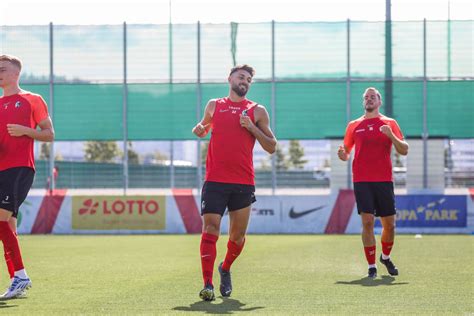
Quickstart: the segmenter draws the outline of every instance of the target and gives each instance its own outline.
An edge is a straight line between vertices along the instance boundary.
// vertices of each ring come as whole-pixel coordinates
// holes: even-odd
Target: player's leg
[[[354,194],[355,194],[358,212],[361,216],[362,228],[362,241],[363,243],[365,256],[368,264],[368,277],[377,277],[376,258],[376,242],[374,233],[375,215],[375,207],[373,195],[370,185],[370,183],[362,182],[356,182],[354,185]]]
[[[34,169],[21,167],[7,170],[4,174],[10,183],[11,191],[3,190],[0,195],[2,206],[0,209],[0,237],[4,246],[4,250],[11,262],[14,269],[14,274],[12,282],[9,288],[2,297],[5,299],[17,297],[23,294],[25,290],[31,286],[31,281],[28,276],[24,267],[18,240],[16,233],[16,220],[11,219],[17,216],[20,205],[24,202],[33,182],[34,176]],[[4,188],[3,184],[1,187]]]
[[[7,267],[11,281],[13,281],[14,274],[15,270],[13,264],[13,262],[10,256],[9,252],[6,251],[6,249],[4,249],[4,255]],[[15,235],[17,236],[17,229],[16,224],[17,226],[17,221],[16,217],[12,216],[8,221],[11,228]]]
[[[220,290],[221,294],[226,297],[230,296],[232,291],[232,286],[230,269],[235,260],[240,256],[245,244],[245,237],[250,219],[251,209],[251,204],[255,202],[255,187],[248,185],[236,185],[229,201],[229,239],[227,245],[227,252],[224,260],[219,266],[219,271],[221,279]]]
[[[393,182],[381,182],[379,183],[373,183],[376,191],[376,201],[378,212],[382,225],[382,233],[381,237],[382,253],[380,257],[380,262],[385,265],[390,275],[398,275],[398,270],[390,258],[390,254],[393,246],[394,245],[396,220],[396,213],[394,191]]]
[[[245,236],[250,218],[251,206],[249,206],[242,209],[236,210],[229,212],[230,223],[229,224],[229,239],[227,245],[227,252],[224,261],[220,263],[218,268],[221,280],[220,287],[221,296],[228,297],[232,294],[232,285],[230,269],[233,263],[241,253],[245,244]]]
[[[385,265],[389,274],[393,276],[398,275],[399,273],[397,268],[391,259],[390,254],[394,243],[395,235],[395,221],[396,215],[390,215],[392,216],[381,217],[382,226],[383,228],[381,241],[382,245],[382,253],[380,257],[380,262]]]
[[[210,182],[205,182],[202,189],[201,198],[201,213],[203,220],[203,227],[201,239],[200,249],[202,272],[204,287],[199,294],[200,298],[206,301],[211,301],[215,299],[213,281],[213,272],[216,256],[216,244],[219,237],[221,220],[227,205],[228,199],[228,195],[225,184]]]
[[[211,301],[215,299],[213,281],[213,271],[217,252],[216,249],[216,244],[219,237],[220,229],[221,215],[209,213],[203,215],[203,229],[200,246],[200,250],[202,273],[204,283],[204,287],[199,294],[201,298],[206,301]]]

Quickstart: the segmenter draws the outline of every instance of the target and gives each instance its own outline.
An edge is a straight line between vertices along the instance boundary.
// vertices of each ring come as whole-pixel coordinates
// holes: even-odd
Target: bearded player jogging
[[[371,87],[366,89],[363,98],[365,113],[362,117],[350,122],[347,127],[343,146],[339,146],[338,155],[343,162],[348,160],[351,149],[355,146],[355,154],[353,164],[353,179],[357,208],[362,220],[362,238],[365,254],[368,264],[368,277],[375,278],[377,274],[376,261],[376,243],[374,233],[374,225],[375,217],[380,217],[383,229],[381,237],[382,251],[380,262],[385,265],[390,275],[398,275],[398,270],[392,261],[390,255],[395,240],[395,217],[396,211],[395,204],[391,158],[392,144],[400,155],[407,155],[409,146],[405,141],[402,133],[396,121],[379,113],[382,100],[378,89]]]
[[[207,154],[205,182],[202,188],[201,201],[201,214],[203,218],[203,228],[200,249],[202,272],[204,286],[199,295],[205,301],[215,300],[213,280],[213,272],[216,255],[216,244],[219,237],[221,220],[227,208],[229,212],[229,239],[227,245],[227,251],[224,261],[220,263],[218,269],[221,281],[220,292],[223,297],[231,296],[232,288],[230,269],[234,261],[241,253],[245,243],[245,238],[250,216],[251,204],[255,202],[255,186],[253,162],[253,150],[256,139],[264,150],[271,154],[275,152],[277,141],[269,126],[269,115],[264,107],[250,100],[245,97],[252,83],[252,79],[255,73],[254,69],[247,65],[239,65],[231,69],[228,79],[230,87],[229,95],[223,98],[210,100],[207,104],[203,119],[192,129],[195,135],[202,138],[212,129],[211,136]]]

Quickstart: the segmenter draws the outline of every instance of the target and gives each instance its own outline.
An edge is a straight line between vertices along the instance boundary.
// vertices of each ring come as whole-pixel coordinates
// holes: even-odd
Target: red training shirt
[[[244,110],[247,110],[247,114],[253,122],[255,122],[254,111],[257,104],[247,99],[237,103],[233,102],[228,98],[222,98],[216,100],[215,110],[212,119],[212,131],[207,155],[206,168],[206,181],[241,184],[254,185],[253,150],[255,142],[255,137],[245,128],[240,125],[240,116]]]
[[[349,123],[347,127],[344,139],[344,144],[349,152],[355,144],[355,154],[353,162],[353,182],[388,182],[393,181],[392,170],[391,155],[392,141],[384,134],[380,130],[381,125],[387,125],[391,127],[393,134],[400,139],[404,138],[402,133],[397,123],[394,119],[381,115],[379,117],[367,119],[363,116]]]
[[[49,117],[46,103],[41,96],[27,91],[22,92],[14,95],[0,97],[0,171],[16,167],[28,167],[35,168],[33,147],[34,141],[31,137],[25,136],[18,137],[10,136],[7,130],[7,124],[18,124],[32,128],[36,128],[39,122]]]

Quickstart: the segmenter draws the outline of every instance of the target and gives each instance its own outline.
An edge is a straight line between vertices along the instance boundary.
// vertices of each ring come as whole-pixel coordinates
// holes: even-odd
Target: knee
[[[220,229],[220,228],[217,224],[213,223],[206,223],[203,227],[203,232],[206,233],[215,235],[219,235]]]
[[[230,240],[238,245],[240,245],[244,242],[245,238],[245,232],[231,232],[231,233],[229,237]]]
[[[366,231],[373,231],[374,227],[374,221],[372,218],[371,220],[367,219],[362,222],[363,230]]]
[[[394,222],[390,222],[388,223],[384,223],[383,228],[385,230],[388,232],[394,232],[395,230],[395,224]]]

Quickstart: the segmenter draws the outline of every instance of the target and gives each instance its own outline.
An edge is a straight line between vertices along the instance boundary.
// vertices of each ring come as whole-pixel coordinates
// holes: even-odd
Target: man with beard
[[[228,97],[210,100],[206,106],[203,119],[193,128],[192,132],[197,136],[203,138],[212,128],[212,132],[207,154],[205,182],[202,188],[201,199],[201,214],[203,218],[203,228],[200,248],[202,271],[204,286],[199,295],[204,301],[211,301],[215,299],[213,282],[213,272],[216,255],[216,245],[220,232],[220,226],[222,217],[227,207],[229,214],[229,239],[227,245],[227,253],[223,262],[218,267],[221,281],[220,292],[224,297],[230,296],[232,291],[230,268],[235,259],[240,255],[245,243],[245,236],[249,221],[251,208],[251,204],[255,202],[255,186],[253,162],[253,149],[256,139],[264,150],[271,154],[275,152],[277,141],[269,126],[269,116],[265,107],[245,98],[250,87],[255,72],[253,68],[247,65],[239,65],[231,69],[228,79],[230,88]]]
[[[396,213],[392,173],[391,154],[392,143],[400,155],[407,155],[409,147],[396,121],[379,113],[379,109],[382,103],[379,91],[372,87],[368,87],[363,96],[363,102],[365,110],[365,115],[353,121],[349,122],[344,139],[344,145],[339,147],[338,156],[342,161],[348,161],[351,150],[355,146],[355,154],[353,164],[353,182],[358,211],[362,221],[362,239],[366,258],[368,262],[368,277],[375,278],[377,274],[376,261],[376,242],[374,234],[374,225],[375,217],[380,217],[383,229],[381,237],[382,251],[380,262],[385,265],[390,275],[398,275],[398,270],[390,258],[390,253],[394,243],[395,231],[395,217]]]

